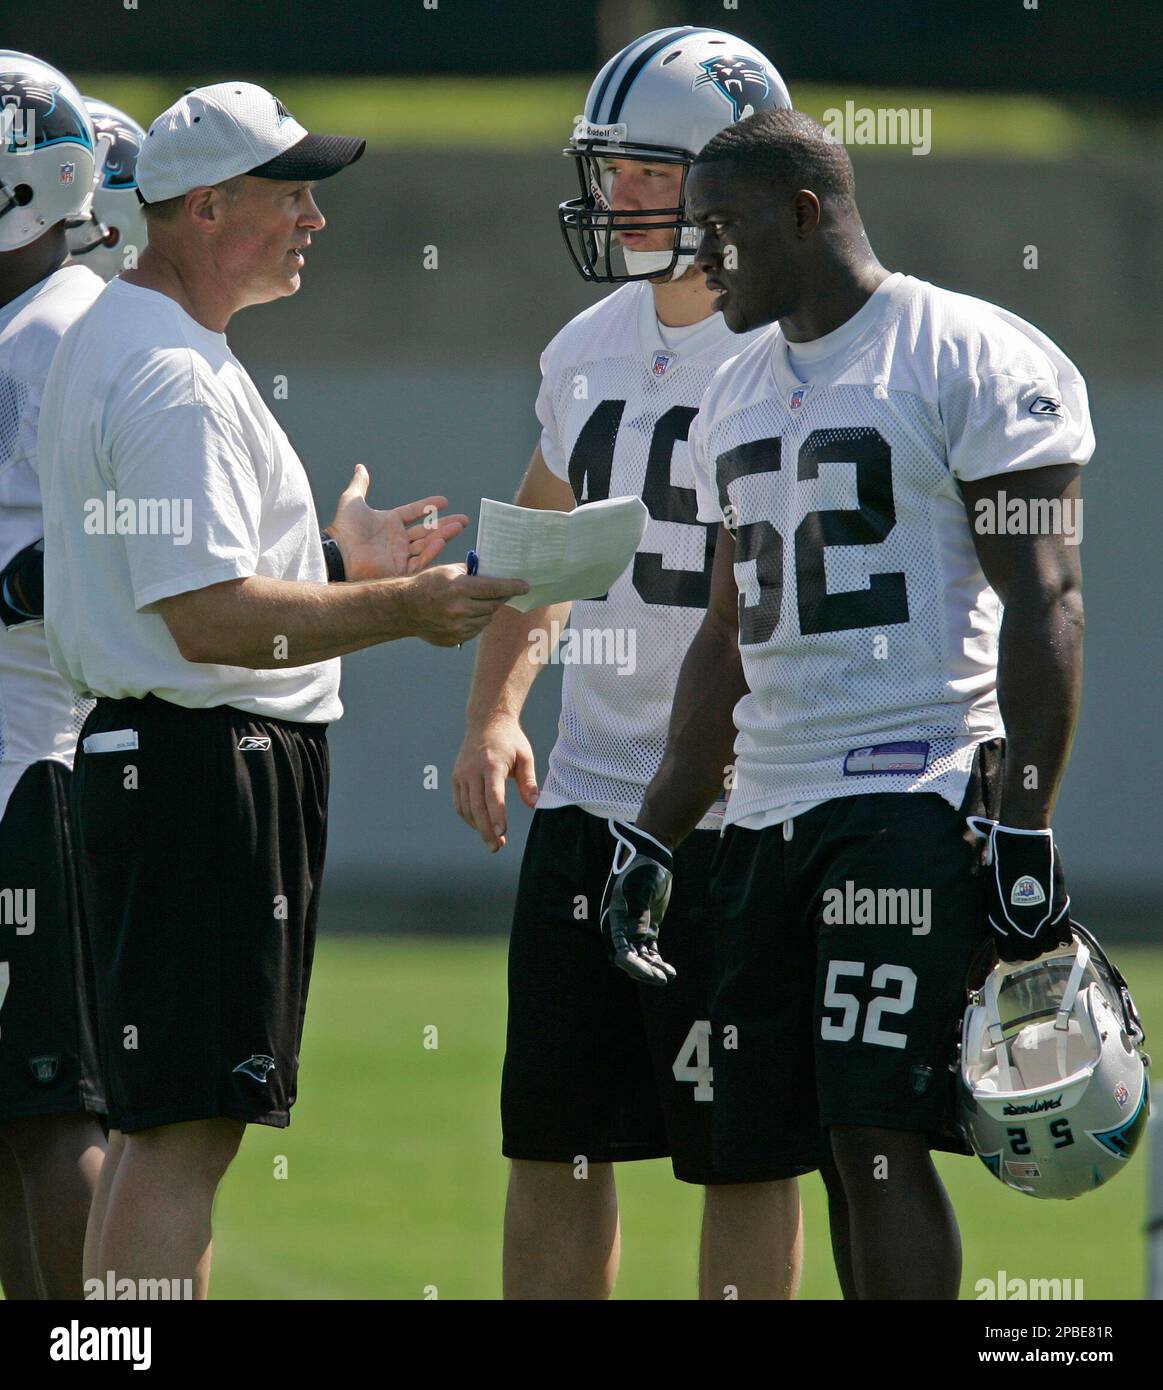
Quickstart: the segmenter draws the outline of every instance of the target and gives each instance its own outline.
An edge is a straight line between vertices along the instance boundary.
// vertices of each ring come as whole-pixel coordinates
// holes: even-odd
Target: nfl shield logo
[[[1129,1102],[1129,1091],[1124,1083],[1120,1081],[1114,1089],[1114,1097],[1121,1108]]]
[[[654,354],[652,360],[652,372],[657,377],[663,376],[675,360],[675,355],[667,352],[659,351]]]
[[[73,183],[75,175],[75,164],[72,162],[65,162],[60,165],[59,180],[60,184],[69,184]]]
[[[801,386],[792,391],[789,398],[789,407],[794,410],[799,408],[803,403],[807,390],[806,386]]]

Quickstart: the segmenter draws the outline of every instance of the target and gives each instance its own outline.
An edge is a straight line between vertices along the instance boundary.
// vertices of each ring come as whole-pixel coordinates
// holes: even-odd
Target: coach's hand
[[[538,790],[533,749],[517,717],[498,713],[481,728],[468,728],[453,770],[453,790],[457,814],[471,827],[476,829],[490,851],[496,852],[506,844],[507,825],[506,808],[506,779],[513,778],[522,799],[532,810],[536,805]]]
[[[672,852],[651,836],[626,822],[610,819],[608,825],[616,843],[612,868],[603,894],[600,921],[612,964],[640,983],[664,985],[677,974],[675,969],[660,957],[657,947],[658,930],[670,900],[673,871]]]
[[[444,546],[467,528],[470,519],[461,513],[441,518],[438,513],[449,505],[443,496],[430,496],[390,510],[373,510],[365,500],[371,477],[364,465],[357,465],[351,481],[339,499],[334,519],[327,530],[339,544],[347,580],[407,577],[419,573],[440,553]]]
[[[434,645],[448,647],[457,646],[476,637],[488,625],[495,613],[509,598],[528,592],[529,586],[524,580],[469,576],[465,564],[438,566],[408,579],[408,610],[412,634]]]
[[[987,839],[984,873],[988,919],[998,938],[996,945],[1000,958],[1008,962],[1031,960],[1073,940],[1069,917],[1070,899],[1066,890],[1060,857],[1051,831],[1008,827],[981,817],[969,817],[970,827]]]

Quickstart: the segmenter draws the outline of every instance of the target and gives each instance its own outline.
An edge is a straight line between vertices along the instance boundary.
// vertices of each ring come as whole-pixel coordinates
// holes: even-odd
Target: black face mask
[[[675,147],[606,143],[582,140],[574,142],[562,152],[575,160],[581,196],[561,203],[558,210],[559,224],[571,259],[582,278],[591,283],[617,283],[653,279],[673,272],[681,256],[692,254],[698,239],[692,224],[685,218],[685,182],[693,154]],[[601,184],[601,160],[605,158],[682,165],[682,176],[677,207],[614,212],[606,200]],[[673,237],[669,263],[642,273],[630,274],[620,253],[622,268],[618,270],[613,251],[620,250],[612,233],[616,231],[672,231]]]

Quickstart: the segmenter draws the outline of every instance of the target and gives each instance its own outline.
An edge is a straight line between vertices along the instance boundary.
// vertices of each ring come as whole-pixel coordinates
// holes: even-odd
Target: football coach
[[[448,647],[477,636],[500,605],[527,585],[468,576],[462,564],[423,569],[468,518],[439,518],[443,497],[381,513],[366,505],[367,472],[358,470],[323,541],[302,463],[223,336],[237,310],[295,293],[312,236],[324,227],[313,186],[361,157],[362,139],[309,134],[267,90],[239,81],[193,89],[152,122],[136,170],[150,235],[138,267],[115,279],[64,336],[46,384],[39,436],[46,529],[46,632],[52,661],[77,689],[97,698],[79,736],[74,791],[112,1138],[86,1241],[86,1280],[190,1280],[179,1291],[205,1298],[210,1268],[212,1199],[249,1122],[285,1127],[293,1104],[324,857],[329,766],[326,726],[340,715],[338,657],[407,635]]]

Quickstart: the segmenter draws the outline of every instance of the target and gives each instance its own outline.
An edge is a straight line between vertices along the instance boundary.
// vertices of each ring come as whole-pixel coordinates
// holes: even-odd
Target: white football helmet
[[[1074,942],[1029,962],[998,963],[979,990],[973,991],[963,1021],[960,1066],[960,1120],[967,1141],[996,1178],[1017,1191],[1044,1198],[1074,1198],[1105,1183],[1124,1169],[1146,1129],[1149,1111],[1149,1059],[1142,1050],[1144,1033],[1126,982],[1089,931],[1073,922]]]
[[[136,164],[145,135],[143,128],[124,112],[94,98],[84,97],[83,101],[93,124],[98,149],[94,193],[89,221],[69,231],[68,238],[71,256],[108,281],[125,268],[124,251],[132,245],[139,255],[147,241],[146,219],[137,195]]]
[[[60,222],[88,218],[93,190],[95,148],[93,127],[78,90],[61,72],[33,56],[10,50],[0,50],[0,252],[18,249],[32,242]]]
[[[685,220],[683,192],[676,207],[618,212],[611,211],[605,160],[614,159],[683,165],[682,190],[692,158],[718,131],[758,111],[792,106],[786,87],[774,65],[754,46],[725,32],[683,25],[652,31],[626,47],[606,63],[593,83],[564,154],[576,160],[581,196],[559,205],[559,221],[572,261],[585,280],[604,283],[646,279],[671,272],[676,279],[691,265],[698,242],[697,230]],[[616,230],[673,230],[673,247],[662,251],[622,251],[625,269],[619,273],[612,258]]]

